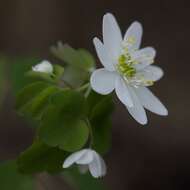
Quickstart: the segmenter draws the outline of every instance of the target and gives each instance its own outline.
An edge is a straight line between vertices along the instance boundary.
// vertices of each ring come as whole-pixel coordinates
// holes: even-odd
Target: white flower
[[[33,71],[38,72],[49,73],[50,75],[53,71],[53,67],[51,63],[49,61],[45,60],[43,61],[42,62],[38,64],[33,67],[32,68]]]
[[[112,14],[108,13],[103,17],[103,44],[99,39],[95,37],[93,41],[99,58],[104,68],[99,69],[95,70],[91,76],[90,82],[93,89],[97,92],[104,95],[111,93],[114,89],[117,95],[120,100],[127,108],[129,112],[135,120],[141,124],[147,124],[147,117],[144,108],[148,109],[148,110],[160,115],[167,115],[168,111],[167,110],[157,97],[155,97],[147,87],[153,85],[154,82],[160,79],[163,75],[163,71],[159,67],[150,65],[154,62],[156,52],[154,48],[150,47],[139,49],[141,43],[142,33],[142,25],[138,22],[133,22],[126,32],[123,39],[121,33],[121,32],[116,20]]]
[[[74,164],[75,163],[79,165],[80,167],[80,171],[83,173],[87,171],[88,168],[92,176],[96,178],[104,176],[106,173],[106,166],[104,161],[100,155],[98,153],[91,149],[83,149],[81,150],[76,152],[72,154],[67,158],[66,159],[63,164],[63,168],[67,168]]]

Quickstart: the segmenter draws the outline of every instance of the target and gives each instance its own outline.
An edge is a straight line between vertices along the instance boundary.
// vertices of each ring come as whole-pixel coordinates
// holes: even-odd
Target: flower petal
[[[126,32],[124,37],[124,41],[127,42],[128,46],[128,47],[130,50],[134,50],[139,49],[141,43],[142,33],[143,32],[142,25],[138,22],[136,21],[132,23]]]
[[[168,115],[168,112],[164,105],[160,102],[160,101],[148,88],[144,87],[138,87],[140,88],[136,88],[135,90],[137,94],[137,95],[142,103],[143,106],[150,111],[159,115],[164,115],[162,116]]]
[[[115,85],[115,90],[118,97],[122,103],[126,106],[131,107],[133,106],[133,102],[130,94],[129,91],[128,87],[124,80],[120,77],[117,77]]]
[[[117,74],[114,72],[107,71],[106,69],[98,69],[94,71],[91,76],[90,81],[92,88],[92,89],[98,93],[105,95],[110,93],[114,90],[116,77],[117,77]]]
[[[139,63],[135,65],[135,67],[137,70],[141,70],[143,69],[147,66],[153,63],[154,59],[156,55],[156,50],[154,48],[150,47],[148,47],[132,52],[131,54],[132,58],[138,62]]]
[[[93,158],[93,154],[92,150],[89,150],[85,152],[86,153],[82,155],[76,162],[78,164],[90,164],[88,163],[92,162]]]
[[[138,122],[143,125],[147,124],[147,118],[146,113],[137,96],[135,92],[134,93],[134,89],[133,87],[129,87],[130,92],[133,102],[134,106],[132,107],[128,107],[127,105],[127,108],[132,117]]]
[[[89,164],[89,168],[90,172],[92,175],[92,176],[96,178],[104,176],[106,172],[105,165],[105,164],[102,158],[94,151],[93,150],[93,154],[94,158],[93,161]]]
[[[79,151],[78,151],[72,154],[68,157],[66,159],[63,164],[63,168],[68,168],[69,167],[82,157],[85,153],[86,154],[87,151],[88,153],[88,149],[84,149]]]
[[[110,71],[114,71],[115,70],[113,61],[109,56],[109,55],[101,41],[97,38],[94,38],[93,40],[96,51],[101,62],[106,69]]]
[[[139,74],[142,74],[145,79],[147,80],[158,81],[161,77],[162,79],[163,74],[164,74],[163,70],[159,67],[158,66],[154,66],[150,65],[151,66],[147,66],[143,71],[139,72]]]
[[[100,158],[102,171],[100,172],[102,172],[102,176],[105,176],[106,174],[107,169],[106,166],[105,162],[102,158],[101,156]]]
[[[120,55],[121,47],[122,37],[120,29],[115,18],[112,14],[108,13],[104,15],[103,20],[103,40],[105,47],[109,53],[111,55],[112,55],[114,60],[117,59],[118,59],[119,53]]]

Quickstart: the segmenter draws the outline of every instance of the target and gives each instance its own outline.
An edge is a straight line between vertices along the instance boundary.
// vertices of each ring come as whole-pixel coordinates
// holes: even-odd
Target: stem
[[[64,84],[68,87],[73,88],[71,84],[64,80],[63,79]]]
[[[58,82],[58,85],[61,87],[63,87],[65,86],[71,89],[73,89],[73,86],[69,83],[66,81],[62,79]]]
[[[87,83],[82,86],[76,89],[79,91],[82,91],[89,87],[89,83]]]
[[[90,136],[90,140],[89,147],[91,148],[93,144],[94,140],[93,134],[92,127],[90,123],[88,118],[87,117],[86,122],[87,123],[89,130]]]
[[[86,99],[88,97],[91,91],[91,87],[90,84],[84,95]]]
[[[41,185],[43,188],[43,189],[48,190],[49,190],[49,188],[45,181],[42,180],[40,176],[38,179],[38,181]]]

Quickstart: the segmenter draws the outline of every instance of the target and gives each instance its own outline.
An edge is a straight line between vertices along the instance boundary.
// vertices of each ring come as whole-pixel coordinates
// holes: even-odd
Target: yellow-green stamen
[[[130,53],[128,53],[124,54],[120,55],[120,56],[118,60],[117,68],[119,73],[120,73],[126,77],[133,77],[136,73],[136,71],[134,67],[133,66],[135,63],[135,61],[133,61],[130,55],[128,54]]]

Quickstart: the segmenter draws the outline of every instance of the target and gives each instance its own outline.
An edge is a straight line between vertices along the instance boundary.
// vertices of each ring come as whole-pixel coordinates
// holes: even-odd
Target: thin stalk
[[[89,129],[90,137],[89,147],[92,148],[92,147],[94,140],[93,134],[92,127],[90,123],[88,117],[86,120],[87,125]]]
[[[87,83],[82,86],[76,89],[78,91],[82,91],[88,88],[90,84],[88,83]]]
[[[86,91],[84,95],[86,99],[88,97],[91,91],[91,86],[89,85],[87,90]]]

